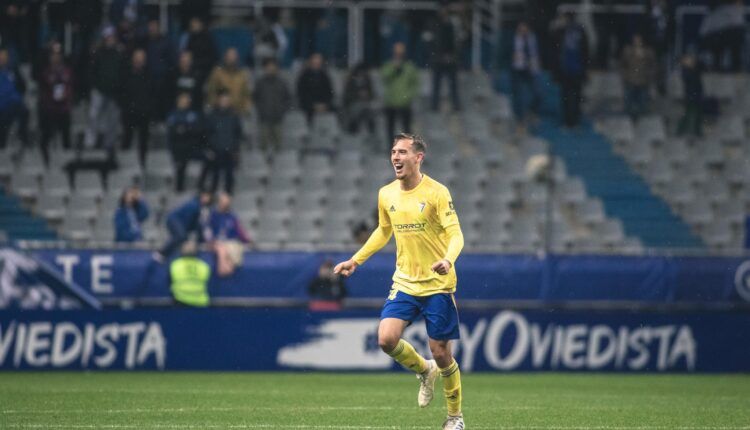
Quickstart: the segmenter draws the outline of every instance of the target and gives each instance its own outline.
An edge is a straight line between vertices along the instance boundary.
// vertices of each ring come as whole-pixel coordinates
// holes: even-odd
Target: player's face
[[[397,179],[402,180],[419,174],[419,168],[423,155],[423,154],[415,151],[412,146],[412,141],[409,139],[401,139],[394,144],[391,151],[391,160],[395,173]]]

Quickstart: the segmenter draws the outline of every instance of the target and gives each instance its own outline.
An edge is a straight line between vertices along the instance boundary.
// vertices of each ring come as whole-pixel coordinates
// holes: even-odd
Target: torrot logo
[[[750,301],[750,260],[744,262],[738,266],[735,275],[735,287],[738,294],[746,301]]]
[[[394,224],[394,226],[398,232],[409,232],[424,231],[427,223],[412,223],[410,224]]]

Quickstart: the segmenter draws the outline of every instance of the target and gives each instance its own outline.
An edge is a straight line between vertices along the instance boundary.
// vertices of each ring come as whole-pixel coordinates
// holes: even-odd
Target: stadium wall
[[[0,313],[0,370],[74,369],[107,370],[222,370],[273,371],[277,370],[386,371],[398,369],[393,361],[378,349],[376,337],[378,321],[377,311],[350,311],[338,313],[311,313],[301,309],[194,309],[174,309],[121,311],[7,311]],[[643,312],[521,311],[504,309],[493,311],[461,310],[461,340],[455,344],[457,359],[463,371],[545,371],[696,372],[750,372],[750,313],[690,313],[668,314]],[[427,353],[426,332],[421,322],[407,328],[405,336],[420,352]]]
[[[488,300],[562,302],[588,301],[611,302],[637,302],[649,304],[740,304],[750,302],[750,259],[737,257],[622,256],[612,255],[553,255],[542,258],[536,255],[465,254],[461,256],[457,264],[459,283],[457,297],[465,301],[484,301]],[[166,266],[153,263],[150,252],[139,250],[81,250],[45,249],[33,251],[31,255],[53,267],[57,267],[65,278],[102,300],[141,297],[170,298]],[[313,252],[247,252],[242,267],[231,277],[211,279],[210,293],[213,298],[281,298],[306,299],[307,284],[316,276],[320,264],[326,259],[337,261],[348,258],[350,254]],[[347,283],[349,297],[357,299],[380,299],[388,295],[395,259],[394,254],[380,253],[371,258]],[[204,255],[205,259],[213,264],[211,255]]]

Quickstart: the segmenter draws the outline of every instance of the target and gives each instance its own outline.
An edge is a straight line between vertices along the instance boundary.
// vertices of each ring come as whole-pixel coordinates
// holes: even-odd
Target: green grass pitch
[[[0,429],[374,429],[439,429],[446,413],[439,381],[433,404],[421,411],[416,404],[417,379],[407,373],[360,374],[308,373],[0,373]],[[502,374],[477,374],[463,375],[464,409],[467,429],[579,429],[583,430],[702,429],[750,429],[750,375]]]

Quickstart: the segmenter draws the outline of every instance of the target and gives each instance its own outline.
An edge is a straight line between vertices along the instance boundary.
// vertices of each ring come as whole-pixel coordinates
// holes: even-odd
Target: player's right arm
[[[365,262],[368,258],[381,249],[388,243],[393,233],[389,215],[382,202],[381,196],[379,192],[378,203],[378,215],[379,221],[378,225],[366,242],[354,255],[351,259],[337,264],[334,268],[334,273],[339,273],[347,277],[354,273],[357,267]]]

